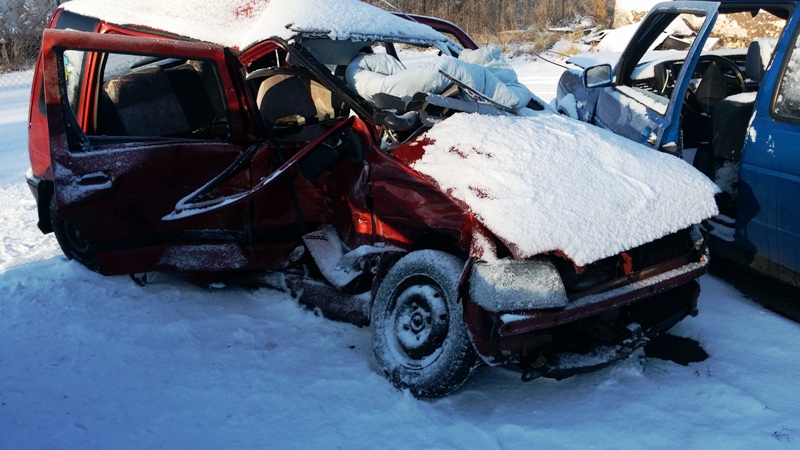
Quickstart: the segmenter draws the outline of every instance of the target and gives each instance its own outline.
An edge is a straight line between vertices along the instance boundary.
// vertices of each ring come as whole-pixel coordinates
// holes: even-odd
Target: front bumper
[[[584,349],[584,344],[595,346],[593,339],[584,339],[584,330],[603,329],[608,325],[617,330],[621,326],[640,326],[645,332],[645,337],[651,337],[665,331],[688,315],[696,315],[699,286],[695,280],[706,272],[708,267],[708,253],[702,248],[600,284],[576,294],[569,294],[566,306],[543,309],[506,309],[499,311],[490,311],[480,306],[470,295],[467,280],[472,268],[469,263],[462,278],[461,298],[465,299],[464,308],[465,322],[471,334],[474,347],[485,363],[493,365],[515,362],[542,374],[541,370],[557,373],[572,372],[574,368],[568,370],[552,355],[575,351],[575,344]],[[627,351],[614,352],[619,358],[638,348],[638,344],[619,347]],[[617,338],[612,337],[602,342],[616,342]]]
[[[683,264],[659,274],[603,292],[584,296],[569,303],[563,308],[555,310],[549,310],[518,312],[495,315],[494,322],[497,331],[500,336],[512,336],[545,329],[594,316],[604,312],[622,307],[688,283],[694,280],[707,272],[708,258],[702,255],[700,261]],[[660,267],[674,265],[676,261],[672,260],[649,269],[656,270]],[[695,309],[691,315],[697,314]]]

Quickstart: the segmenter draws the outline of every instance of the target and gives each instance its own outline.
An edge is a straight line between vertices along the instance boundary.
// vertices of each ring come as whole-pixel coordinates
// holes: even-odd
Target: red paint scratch
[[[490,198],[490,196],[486,191],[481,188],[480,188],[473,186],[469,186],[469,189],[476,195],[480,198],[483,199]]]

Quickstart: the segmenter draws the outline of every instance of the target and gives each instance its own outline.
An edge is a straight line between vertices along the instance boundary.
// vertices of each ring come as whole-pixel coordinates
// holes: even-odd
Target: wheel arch
[[[425,250],[436,250],[453,255],[465,261],[469,256],[469,250],[462,247],[453,236],[440,232],[432,231],[423,234],[415,241],[409,252]]]
[[[450,254],[459,258],[465,261],[469,258],[469,250],[462,247],[453,236],[441,232],[431,231],[421,235],[406,252],[400,252],[389,254],[381,259],[372,282],[370,305],[370,310],[374,303],[375,297],[379,288],[387,274],[396,263],[404,256],[413,252],[424,250],[435,250]]]

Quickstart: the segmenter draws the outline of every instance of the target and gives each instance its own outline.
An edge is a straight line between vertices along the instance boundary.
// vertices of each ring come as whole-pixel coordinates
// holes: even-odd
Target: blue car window
[[[792,120],[800,120],[800,51],[797,46],[800,42],[795,35],[795,44],[790,48],[791,53],[780,82],[778,94],[774,102],[773,111],[776,116]]]

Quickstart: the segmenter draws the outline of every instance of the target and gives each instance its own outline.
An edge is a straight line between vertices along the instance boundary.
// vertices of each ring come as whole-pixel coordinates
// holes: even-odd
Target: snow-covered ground
[[[467,448],[471,449],[516,448],[796,448],[800,439],[800,389],[796,388],[800,365],[800,325],[761,309],[728,285],[708,275],[701,279],[700,316],[684,320],[672,332],[699,341],[711,358],[685,366],[638,356],[601,371],[557,382],[543,378],[522,384],[516,371],[485,367],[461,390],[448,398],[423,402],[393,388],[379,372],[372,355],[369,330],[318,317],[283,294],[263,289],[251,292],[235,287],[207,291],[159,274],[144,288],[135,285],[127,276],[103,277],[63,258],[52,235],[43,236],[36,230],[35,204],[25,184],[28,86],[17,89],[0,91],[0,389],[0,448]],[[553,98],[560,68],[519,57],[512,61],[522,80],[545,101]]]

